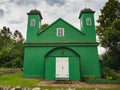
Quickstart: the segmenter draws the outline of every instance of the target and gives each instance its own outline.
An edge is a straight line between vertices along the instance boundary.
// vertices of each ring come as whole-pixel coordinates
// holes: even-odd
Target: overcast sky
[[[96,11],[95,16],[95,21],[97,20],[99,15],[100,15],[100,9],[102,9],[102,8],[108,0],[0,0],[0,28],[1,30],[3,26],[7,26],[8,27],[13,31],[18,30],[23,34],[24,38],[26,38],[27,24],[27,15],[26,13],[33,9],[37,8],[36,9],[40,10],[43,18],[42,20],[42,24],[46,23],[50,24],[60,17],[62,18],[74,26],[79,29],[80,27],[80,23],[78,17],[81,10],[85,8],[85,4],[87,8],[91,8],[92,10]],[[102,51],[102,48],[101,51],[99,49],[99,53],[103,52]],[[95,24],[97,24],[96,22]]]

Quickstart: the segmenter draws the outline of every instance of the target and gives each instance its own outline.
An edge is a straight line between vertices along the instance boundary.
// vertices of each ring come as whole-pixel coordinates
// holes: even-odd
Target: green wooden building
[[[61,18],[58,19],[46,28],[44,30],[40,30],[42,16],[39,10],[31,10],[28,14],[27,12],[28,17],[27,34],[27,36],[26,41],[24,45],[25,49],[24,54],[24,62],[23,73],[23,77],[38,78],[43,78],[46,80],[81,80],[81,78],[85,76],[89,76],[100,77],[100,70],[98,56],[98,52],[97,48],[98,44],[96,41],[95,25],[94,20],[94,11],[88,8],[85,8],[80,12],[79,17],[80,21],[81,29],[78,29],[73,26]]]

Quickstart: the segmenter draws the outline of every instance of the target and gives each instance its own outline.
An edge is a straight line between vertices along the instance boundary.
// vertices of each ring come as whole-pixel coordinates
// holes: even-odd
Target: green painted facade
[[[31,10],[28,14],[28,18],[27,35],[26,42],[24,45],[25,49],[24,54],[24,58],[23,77],[29,78],[27,77],[39,78],[43,78],[46,80],[56,80],[56,58],[59,57],[63,57],[61,58],[67,57],[69,60],[68,69],[69,67],[69,76],[68,80],[81,80],[81,78],[85,76],[89,76],[100,77],[100,70],[98,56],[98,52],[97,48],[98,44],[96,41],[96,37],[94,19],[94,11],[93,11],[90,9],[85,9],[81,11],[79,16],[81,25],[81,29],[80,30],[71,25],[67,22],[61,18],[60,18],[54,22],[45,29],[43,30],[39,30],[39,28],[41,24],[42,17],[40,12],[37,10]],[[57,30],[59,28],[63,28],[64,30],[64,35],[62,36],[58,36],[57,33],[58,33]],[[32,24],[32,20],[34,21]]]

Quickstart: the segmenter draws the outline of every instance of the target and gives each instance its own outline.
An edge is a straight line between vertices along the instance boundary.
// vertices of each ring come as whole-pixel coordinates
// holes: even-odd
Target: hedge
[[[93,79],[94,80],[88,79],[83,80],[87,83],[89,83],[94,84],[92,83],[97,84],[120,84],[120,80],[114,80],[102,79],[95,80]]]

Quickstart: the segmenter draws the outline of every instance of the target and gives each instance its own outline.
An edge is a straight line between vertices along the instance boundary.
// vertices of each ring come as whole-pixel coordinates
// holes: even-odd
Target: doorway
[[[51,50],[46,54],[45,59],[45,80],[80,80],[80,56],[73,50],[68,48],[64,48],[62,47],[60,48],[55,48]]]
[[[56,80],[68,80],[69,78],[69,58],[67,57],[56,57]]]

